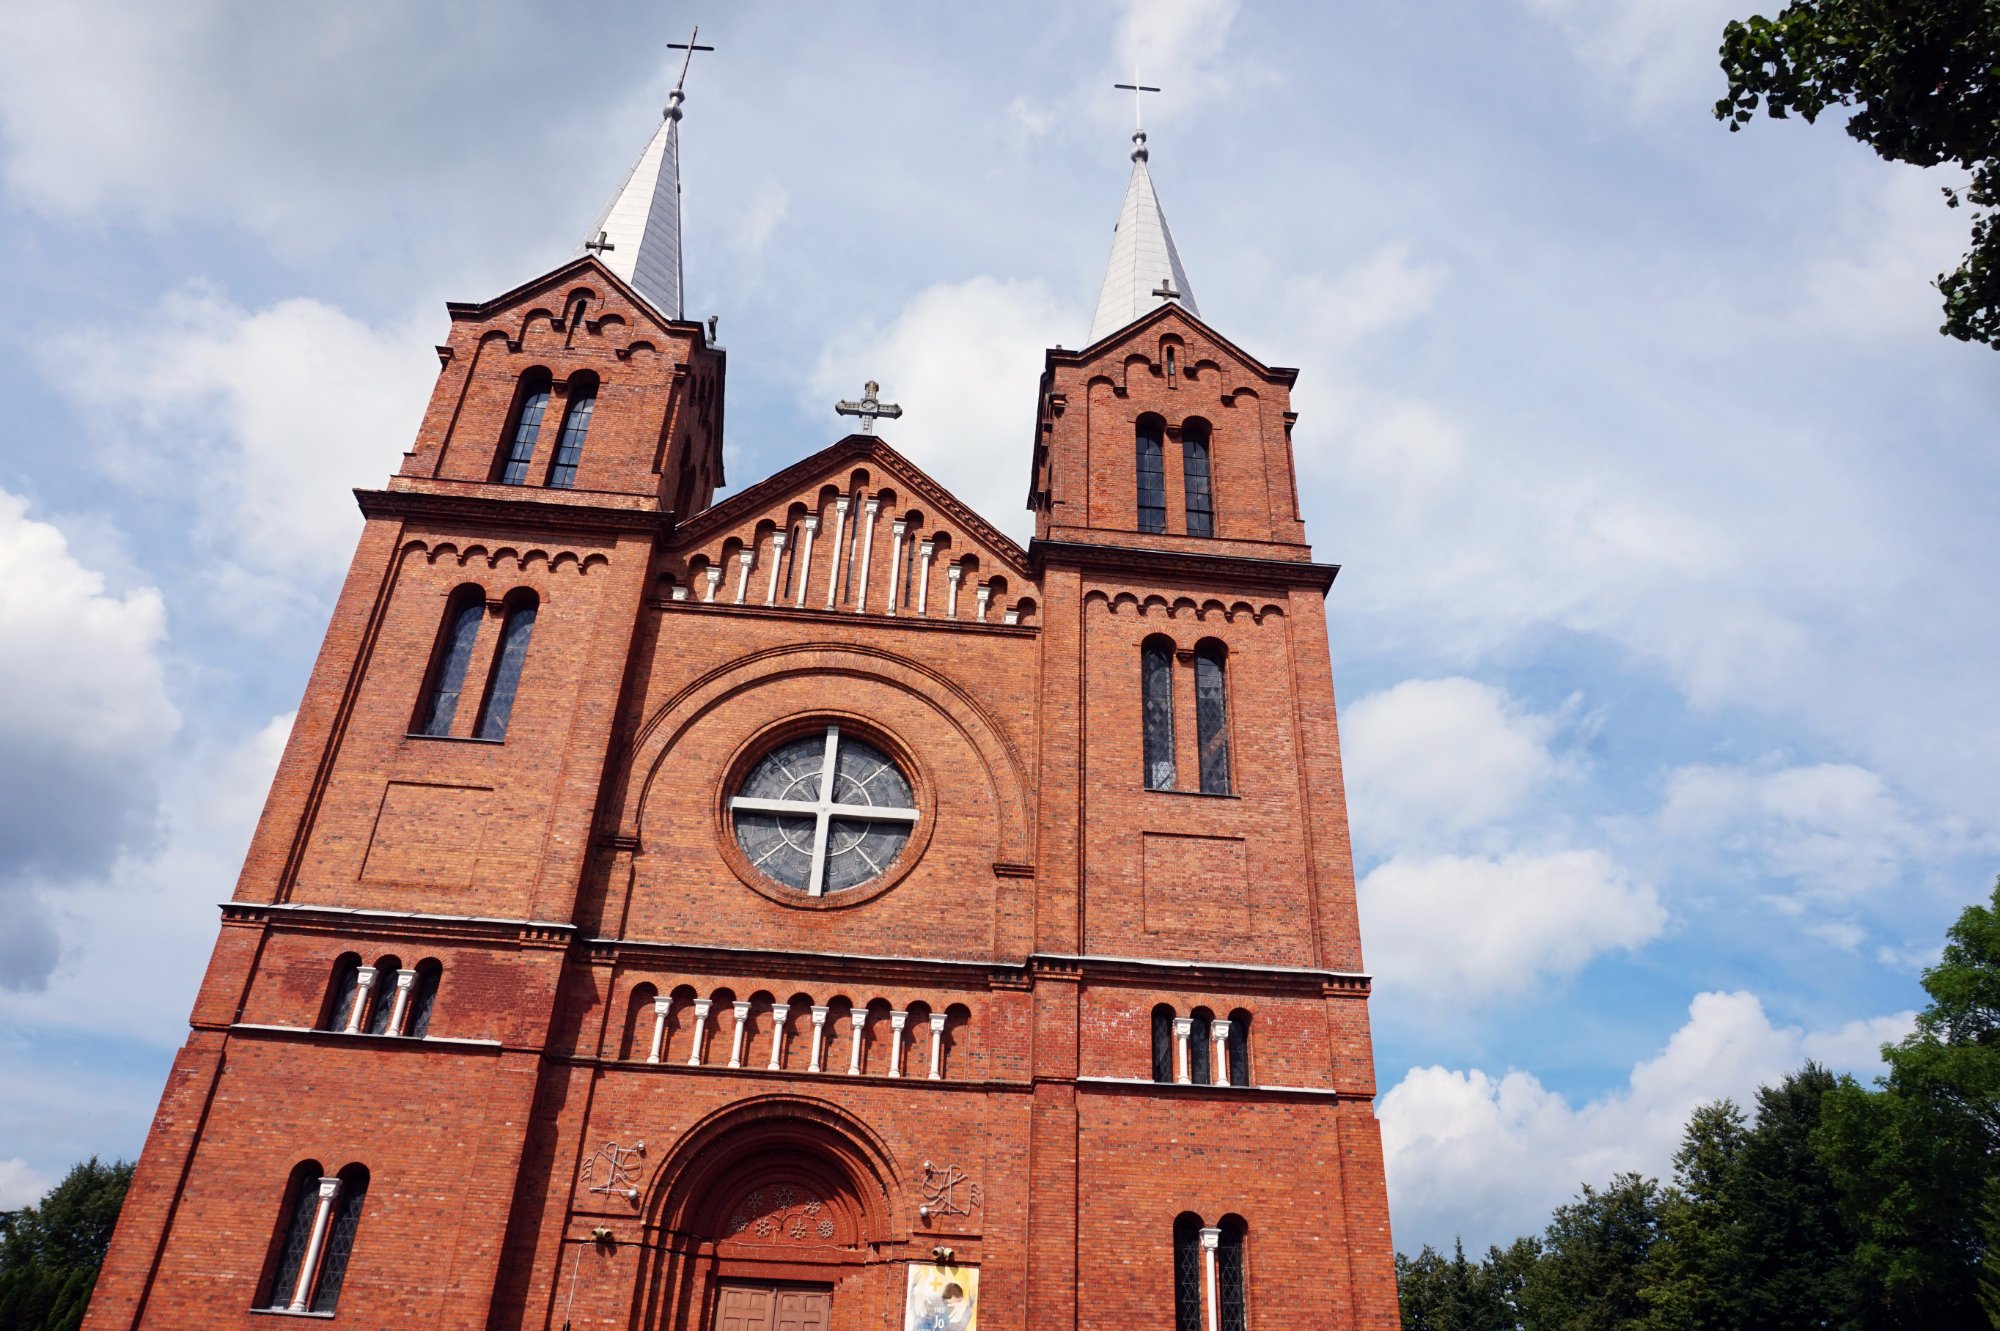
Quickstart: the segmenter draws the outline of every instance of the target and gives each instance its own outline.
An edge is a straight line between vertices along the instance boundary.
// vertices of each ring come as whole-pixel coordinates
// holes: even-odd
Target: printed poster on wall
[[[968,1266],[948,1266],[912,1263],[909,1270],[904,1331],[977,1331],[977,1304],[978,1268]]]

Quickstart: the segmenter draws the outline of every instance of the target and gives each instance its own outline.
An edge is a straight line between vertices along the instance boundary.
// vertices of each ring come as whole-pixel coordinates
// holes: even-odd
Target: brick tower
[[[294,1316],[366,1328],[1239,1331],[1247,1325],[1393,1329],[1397,1314],[1323,600],[1335,575],[1305,544],[1290,451],[1292,371],[1264,365],[1202,322],[1153,190],[1142,133],[1089,346],[1046,354],[1029,467],[1036,539],[1021,549],[876,436],[877,394],[841,406],[863,429],[721,501],[725,353],[681,309],[677,89],[657,132],[572,262],[486,303],[454,306],[437,386],[398,475],[358,497],[366,522],[98,1282],[86,1327],[274,1328]]]

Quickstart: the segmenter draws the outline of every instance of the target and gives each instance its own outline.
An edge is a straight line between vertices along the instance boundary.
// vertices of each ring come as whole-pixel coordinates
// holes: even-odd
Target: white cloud
[[[1635,881],[1604,853],[1594,850],[1568,850],[1543,854],[1516,852],[1496,858],[1449,855],[1393,858],[1367,874],[1358,888],[1367,959],[1383,992],[1411,993],[1435,1003],[1503,995],[1529,989],[1546,978],[1571,976],[1602,952],[1636,947],[1658,936],[1667,918],[1652,887]]]
[[[0,1159],[0,1212],[17,1210],[40,1201],[52,1185],[52,1181],[30,1167],[23,1158]]]
[[[103,462],[117,477],[150,494],[171,493],[200,513],[202,539],[251,580],[325,579],[343,570],[361,526],[348,489],[384,485],[413,441],[435,375],[416,327],[379,330],[319,301],[292,298],[258,310],[243,309],[210,288],[195,287],[169,295],[141,322],[74,331],[47,358],[47,369],[86,413],[104,443]]]
[[[1599,1184],[1628,1169],[1664,1177],[1688,1114],[1699,1105],[1729,1096],[1748,1108],[1759,1085],[1772,1084],[1809,1059],[1867,1078],[1879,1070],[1878,1046],[1910,1030],[1914,1014],[1884,1016],[1821,1032],[1772,1025],[1755,994],[1701,993],[1690,1004],[1688,1020],[1657,1055],[1634,1066],[1625,1086],[1576,1107],[1526,1072],[1414,1068],[1378,1102],[1398,1246],[1407,1251],[1462,1234],[1473,1249],[1539,1230],[1553,1207],[1571,1198],[1580,1183]]]
[[[1579,59],[1605,84],[1617,88],[1641,109],[1659,109],[1665,104],[1711,106],[1725,87],[1716,56],[1725,24],[1745,11],[1732,0],[1525,0],[1527,7],[1553,22],[1569,41]]]
[[[817,411],[830,398],[852,398],[865,380],[879,380],[883,398],[905,407],[905,417],[880,428],[890,444],[1007,533],[1023,540],[1033,526],[1024,504],[1029,480],[1025,460],[1034,432],[1033,396],[1023,396],[1020,385],[1038,382],[1044,349],[1057,345],[1087,323],[1079,307],[1056,299],[1041,282],[1006,282],[983,276],[961,282],[936,284],[921,291],[887,327],[863,329],[843,335],[823,349],[810,376],[809,401]]]
[[[1493,823],[1516,811],[1558,773],[1559,764],[1548,748],[1557,720],[1524,710],[1502,690],[1466,677],[1404,681],[1385,691],[1366,696],[1344,709],[1341,732],[1352,824],[1361,843],[1376,846],[1420,841],[1437,830],[1460,831]]]
[[[167,691],[161,652],[168,632],[161,595],[150,587],[114,594],[101,574],[77,561],[59,528],[28,516],[27,502],[0,489],[0,788],[9,792],[0,803],[0,911],[8,920],[0,935],[0,988],[39,985],[55,962],[58,942],[37,886],[53,891],[103,873],[120,853],[149,844],[155,834],[161,764],[180,719]]]
[[[1193,108],[1199,101],[1222,92],[1229,84],[1221,69],[1230,27],[1241,7],[1241,0],[1133,0],[1118,28],[1114,44],[1121,77],[1128,80],[1135,69],[1144,83],[1173,89],[1175,110]]]
[[[1898,882],[1906,863],[1943,837],[1914,823],[1879,774],[1851,764],[1825,763],[1761,771],[1741,767],[1685,766],[1671,772],[1659,821],[1667,834],[1730,860],[1796,883],[1808,896],[1841,897],[1873,892]]]

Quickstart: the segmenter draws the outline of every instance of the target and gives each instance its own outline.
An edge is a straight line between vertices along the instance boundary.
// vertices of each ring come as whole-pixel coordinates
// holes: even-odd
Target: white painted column
[[[671,998],[666,996],[655,997],[653,1004],[655,1019],[650,1049],[647,1061],[654,1064],[660,1063],[663,1056],[668,1017],[671,1009]]]
[[[894,617],[898,612],[897,606],[901,579],[901,568],[907,525],[906,520],[899,519],[892,521],[892,558],[885,612]]]
[[[1221,1331],[1219,1317],[1219,1297],[1217,1277],[1217,1257],[1220,1233],[1217,1227],[1205,1227],[1199,1233],[1203,1259],[1205,1296],[1208,1331]]]
[[[807,1071],[811,1073],[818,1073],[822,1071],[822,1058],[824,1046],[825,1026],[830,1009],[824,1005],[814,1005],[811,1010],[811,1017],[813,1030],[810,1062]]]
[[[831,550],[829,582],[824,608],[830,610],[834,608],[839,587],[842,568],[845,558],[844,543],[845,525],[850,499],[845,495],[835,498],[835,526]]]
[[[1228,1019],[1216,1019],[1212,1024],[1213,1045],[1212,1064],[1212,1084],[1225,1087],[1231,1085],[1228,1059],[1227,1040],[1232,1024]]]
[[[918,544],[917,558],[919,562],[917,572],[918,586],[916,612],[920,616],[927,614],[927,601],[928,583],[934,551],[934,543],[929,539],[923,539]]]
[[[746,545],[738,554],[738,577],[735,596],[735,604],[743,604],[747,595],[749,575],[753,566],[755,551]]]
[[[991,583],[980,583],[976,590],[976,601],[975,618],[981,622],[985,622],[991,593]]]
[[[854,609],[858,613],[865,612],[872,561],[872,543],[874,524],[880,505],[879,498],[871,497],[864,502],[861,560],[860,577]]]
[[[790,1004],[778,1005],[774,1000],[772,1006],[772,1040],[768,1066],[770,1071],[779,1071],[782,1066],[783,1047],[788,1027]]]
[[[742,1068],[748,1018],[751,1004],[748,1000],[736,1000],[732,1005],[734,1020],[731,1051],[728,1068]]]
[[[776,530],[772,536],[771,560],[765,605],[774,607],[779,587],[779,581],[788,534],[782,530]]]
[[[416,972],[412,969],[400,969],[395,976],[395,990],[390,1018],[384,1033],[395,1036],[402,1035],[408,1009],[409,1000],[416,978]]]
[[[889,1077],[898,1078],[902,1077],[903,1034],[910,1014],[906,1011],[891,1011],[890,1017],[892,1030],[891,1041]]]
[[[802,608],[805,603],[811,578],[813,544],[820,520],[817,514],[805,516],[802,521],[803,533],[794,605]]]
[[[705,571],[705,585],[702,599],[706,604],[714,601],[722,579],[722,569],[719,563],[708,567]]]
[[[864,1034],[869,1011],[865,1008],[851,1008],[850,1013],[851,1030],[850,1059],[847,1075],[859,1075],[861,1071],[861,1063]]]
[[[942,1080],[941,1058],[942,1054],[942,1037],[947,1021],[947,1013],[932,1013],[929,1018],[931,1033],[930,1057],[928,1079],[933,1080]]]
[[[1192,1084],[1190,1047],[1192,1019],[1188,1017],[1176,1017],[1173,1022],[1176,1057],[1175,1083],[1180,1084]]]
[[[947,618],[956,618],[957,614],[959,587],[964,573],[963,565],[955,563],[947,568],[948,591]]]
[[[338,1177],[323,1177],[318,1180],[316,1209],[308,1244],[301,1264],[288,1311],[294,1313],[306,1312],[314,1280],[323,1250],[332,1206],[341,1186]]]
[[[702,1062],[703,1046],[706,1033],[706,1022],[712,1007],[712,998],[698,998],[693,1001],[694,1020],[692,1045],[687,1062],[689,1066],[699,1066]]]
[[[356,1034],[360,1032],[362,1021],[366,1013],[368,1002],[376,976],[376,968],[362,964],[357,970],[355,995],[346,1020],[344,1034]]]

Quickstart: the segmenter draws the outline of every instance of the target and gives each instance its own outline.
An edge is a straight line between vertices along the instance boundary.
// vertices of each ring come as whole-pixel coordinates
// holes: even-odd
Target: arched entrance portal
[[[832,1105],[810,1100],[773,1096],[725,1110],[691,1131],[665,1160],[648,1200],[651,1259],[640,1273],[637,1325],[653,1331],[851,1331],[882,1326],[885,1309],[900,1305],[899,1258],[908,1235],[895,1232],[898,1189],[892,1162],[873,1133]]]

